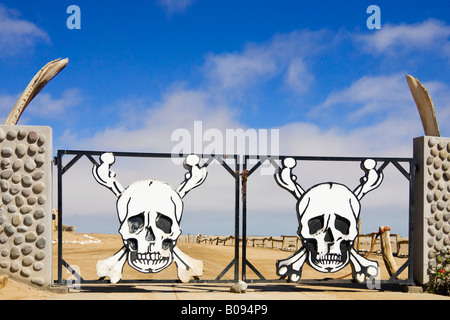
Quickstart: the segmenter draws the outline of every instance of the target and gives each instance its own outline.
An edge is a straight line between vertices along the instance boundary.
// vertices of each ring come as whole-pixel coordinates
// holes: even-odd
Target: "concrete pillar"
[[[418,285],[422,285],[428,282],[429,278],[428,271],[430,267],[434,262],[435,256],[442,251],[450,248],[450,138],[423,136],[414,139],[414,158],[418,166],[418,169],[415,175],[414,188],[414,210],[413,227],[414,231],[413,244],[413,250],[414,280]]]
[[[6,273],[10,277],[26,283],[41,286],[50,286],[52,279],[52,158],[52,131],[50,127],[32,126],[0,126],[0,186],[1,190],[0,209],[0,273]]]

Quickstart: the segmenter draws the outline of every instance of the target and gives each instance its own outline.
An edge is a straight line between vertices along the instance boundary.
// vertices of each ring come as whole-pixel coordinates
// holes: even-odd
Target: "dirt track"
[[[99,234],[77,234],[64,232],[63,258],[69,264],[86,280],[97,280],[96,265],[97,260],[109,257],[122,247],[121,235]],[[214,280],[220,273],[234,258],[234,246],[221,246],[191,243],[179,243],[180,249],[192,258],[204,260],[204,274],[200,279]],[[228,293],[230,284],[211,285],[207,284],[171,284],[159,286],[158,292],[165,293],[158,297],[164,299],[208,299],[204,292]],[[292,296],[292,290],[303,292],[314,292],[317,286],[306,289],[294,284],[272,284],[268,285],[250,284],[249,290],[244,299],[294,299],[309,298],[304,295]],[[283,251],[276,249],[257,247],[248,247],[247,252],[247,258],[266,279],[277,279],[275,271],[275,261],[290,256],[293,252]],[[71,299],[75,297],[79,297],[80,291],[66,295],[34,289],[10,279],[5,288],[0,291],[0,299]],[[176,267],[174,263],[158,274],[145,274],[134,270],[126,264],[123,271],[123,279],[166,279],[177,280]],[[325,274],[316,271],[307,265],[304,265],[302,279],[312,279],[339,278],[347,275],[351,272],[350,265],[337,273]],[[89,297],[92,299],[120,299],[121,295],[114,295],[114,288],[120,292],[125,287],[106,285],[104,289]],[[363,297],[357,292],[362,292],[366,288],[357,289],[354,295],[350,294],[348,290],[344,290],[341,295],[337,294],[340,289],[332,288],[331,292],[336,294],[330,298],[357,299]],[[373,253],[369,258],[379,262],[381,274],[381,279],[388,279],[388,274],[381,256]],[[57,278],[57,245],[53,244],[54,260],[53,267],[55,280]],[[232,280],[234,276],[234,268],[232,268],[221,278]],[[247,267],[247,279],[257,279],[257,276]],[[147,290],[150,294],[152,285],[136,290],[141,293]],[[418,298],[442,298],[438,296],[421,294]],[[397,265],[401,266],[407,258],[396,258]],[[67,279],[71,274],[63,267],[63,278]],[[407,270],[406,269],[399,278],[407,278]],[[323,293],[328,290],[326,286],[318,291]],[[405,294],[400,293],[399,299],[405,299]],[[374,290],[369,290],[373,293],[371,298],[376,298]],[[279,292],[291,292],[285,296]],[[235,298],[227,294],[226,299]],[[408,299],[414,297],[408,294]],[[383,299],[382,295],[377,299]]]

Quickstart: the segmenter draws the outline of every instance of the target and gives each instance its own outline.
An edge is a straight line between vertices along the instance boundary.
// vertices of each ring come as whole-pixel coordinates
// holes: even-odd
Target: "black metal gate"
[[[56,284],[61,285],[66,284],[68,281],[63,279],[62,274],[63,266],[68,269],[71,274],[76,277],[78,283],[109,283],[109,281],[104,279],[94,280],[86,280],[82,278],[70,264],[63,259],[63,241],[62,237],[63,215],[63,175],[79,160],[84,156],[88,158],[92,163],[98,165],[98,163],[93,156],[99,156],[104,153],[109,151],[92,151],[70,150],[58,150],[57,157],[55,161],[58,171],[58,254],[57,277]],[[235,213],[234,217],[235,231],[235,244],[234,257],[232,260],[214,280],[203,280],[199,279],[191,280],[193,282],[236,282],[239,278],[239,225],[240,221],[239,214],[239,204],[240,166],[237,155],[211,155],[207,156],[199,155],[202,160],[207,159],[203,166],[204,168],[216,159],[234,179],[235,185]],[[165,153],[149,153],[127,152],[111,152],[117,157],[163,158],[167,159],[184,158],[188,155]],[[179,280],[148,280],[140,279],[130,280],[122,279],[120,283],[135,283],[139,282],[158,283],[175,283]],[[234,266],[234,280],[226,280],[221,278]],[[63,156],[71,155],[75,156],[63,167]],[[233,159],[235,166],[234,170],[224,161]]]
[[[283,278],[275,279],[266,279],[247,258],[247,186],[250,177],[264,162],[269,161],[275,168],[279,168],[278,161],[290,157],[300,161],[336,161],[361,162],[368,157],[327,157],[301,156],[255,156],[247,155],[243,156],[242,173],[238,155],[197,155],[202,159],[207,161],[202,166],[207,166],[216,159],[234,179],[235,186],[234,190],[235,195],[234,230],[235,243],[234,248],[234,258],[214,280],[193,279],[190,283],[202,283],[211,282],[215,283],[228,282],[237,282],[239,278],[239,262],[241,253],[242,268],[240,276],[241,280],[250,283],[279,282],[287,282],[288,280]],[[101,279],[97,280],[84,280],[63,258],[62,236],[63,206],[63,196],[62,192],[63,176],[79,159],[85,156],[94,164],[98,164],[93,156],[100,156],[104,151],[59,150],[55,159],[58,171],[58,274],[55,284],[63,285],[68,282],[62,278],[62,267],[67,268],[77,279],[80,284],[87,283],[109,283],[109,281]],[[408,259],[389,280],[381,280],[381,283],[404,285],[413,285],[413,253],[412,242],[414,229],[413,225],[414,205],[413,201],[414,187],[414,178],[416,165],[413,158],[388,158],[372,157],[370,158],[383,164],[377,169],[381,171],[391,163],[407,180],[409,185],[409,238]],[[189,155],[161,153],[115,152],[111,152],[118,157],[168,158],[183,158]],[[176,283],[180,280],[157,280],[131,279],[119,281],[123,283]],[[226,280],[221,278],[234,266],[234,280]],[[247,268],[249,268],[257,275],[258,279],[247,279]],[[75,156],[64,166],[62,160],[67,154]],[[408,267],[408,279],[398,279],[398,277]],[[242,236],[240,232],[240,204],[242,200]],[[225,160],[234,160],[234,170],[229,166]],[[300,280],[300,283],[314,283],[318,280]],[[348,283],[352,280],[340,280],[333,283]],[[409,172],[400,164],[405,162],[409,167]],[[257,161],[252,167],[248,168],[250,160]]]
[[[299,161],[332,161],[361,162],[367,159],[367,157],[330,157],[308,156],[256,156],[244,155],[242,178],[242,227],[242,270],[241,277],[243,281],[251,283],[277,282],[284,281],[288,281],[281,278],[274,280],[266,279],[247,259],[246,247],[247,229],[247,186],[249,178],[264,162],[268,161],[278,170],[279,166],[277,161],[285,159],[289,157]],[[414,177],[416,169],[416,165],[413,158],[393,158],[371,157],[369,158],[383,164],[376,170],[383,171],[390,163],[407,179],[409,186],[409,229],[408,260],[387,280],[380,280],[380,284],[414,285],[413,274],[413,253],[412,242],[414,229],[413,225],[414,205]],[[258,279],[247,279],[247,267],[251,269],[258,277]],[[398,279],[398,276],[408,267],[408,275],[407,279]],[[317,282],[317,280],[300,279],[299,283],[312,283]],[[333,283],[346,283],[351,282],[351,280],[334,280]],[[248,168],[250,160],[256,160],[256,164]],[[405,162],[409,167],[409,172],[400,164]]]

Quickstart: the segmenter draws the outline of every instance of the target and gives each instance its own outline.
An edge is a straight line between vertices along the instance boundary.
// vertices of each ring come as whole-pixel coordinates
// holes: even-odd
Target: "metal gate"
[[[270,162],[275,168],[279,168],[278,162],[290,157],[298,161],[318,161],[361,162],[368,157],[325,157],[303,156],[255,156],[247,155],[243,156],[242,173],[238,155],[198,155],[201,159],[205,160],[204,167],[217,160],[234,180],[235,205],[234,220],[234,258],[215,279],[210,280],[192,279],[190,283],[207,283],[236,282],[240,279],[248,283],[283,282],[289,282],[283,276],[278,279],[266,279],[247,258],[247,186],[253,173],[266,161]],[[58,211],[58,274],[54,284],[63,285],[68,281],[63,279],[62,274],[63,267],[67,268],[77,279],[80,284],[87,283],[110,283],[105,279],[92,280],[84,280],[63,257],[63,241],[62,236],[63,214],[63,194],[62,190],[63,176],[80,158],[85,157],[93,164],[99,165],[93,156],[99,156],[106,151],[58,150],[54,165],[57,165]],[[405,177],[409,186],[409,231],[408,260],[387,280],[382,280],[381,284],[413,285],[413,253],[412,242],[414,229],[412,221],[414,213],[413,195],[414,191],[414,177],[416,166],[413,158],[392,158],[370,157],[382,165],[377,169],[382,172],[390,163]],[[113,152],[114,156],[121,157],[164,158],[166,159],[183,158],[189,155],[162,153]],[[176,283],[180,280],[166,280],[124,279],[119,283]],[[226,280],[221,278],[234,266],[234,280]],[[257,275],[258,279],[247,279],[247,268],[249,268]],[[398,277],[408,267],[408,279],[398,279]],[[68,155],[75,156],[63,167],[63,157]],[[240,231],[241,218],[240,213],[240,202],[242,202],[242,235]],[[303,283],[317,283],[317,280],[310,280],[306,279],[298,282]],[[224,161],[233,159],[234,169]],[[332,283],[348,283],[352,280],[339,280]],[[410,170],[405,170],[401,163],[408,165]],[[250,161],[257,161],[250,169]],[[239,263],[241,257],[241,274],[239,274]]]
[[[93,165],[99,165],[93,156],[99,156],[106,152],[112,151],[93,151],[71,150],[58,150],[57,156],[55,160],[55,164],[58,172],[57,176],[58,200],[58,254],[57,277],[56,284],[61,285],[67,284],[67,280],[64,280],[62,274],[63,267],[67,268],[72,275],[76,277],[78,283],[82,284],[87,283],[109,283],[109,281],[104,279],[92,280],[85,280],[76,271],[63,257],[63,241],[62,237],[63,215],[63,175],[79,160],[83,157],[87,157]],[[231,176],[234,180],[235,197],[234,228],[235,239],[239,239],[239,225],[240,221],[239,212],[239,202],[240,166],[237,156],[233,155],[211,155],[207,156],[199,155],[201,159],[206,160],[202,167],[206,167],[216,159]],[[213,282],[217,283],[224,282],[236,282],[239,278],[239,241],[235,240],[234,258],[232,260],[214,280],[208,280],[195,279],[190,282]],[[149,153],[127,152],[111,152],[117,157],[161,158],[167,159],[184,158],[189,155],[162,153]],[[157,280],[133,279],[135,280],[121,279],[120,283],[175,283],[179,280]],[[234,280],[227,280],[222,278],[234,265]],[[63,166],[63,156],[74,156],[67,164]],[[233,170],[226,162],[226,160],[232,160],[235,166]]]
[[[243,164],[242,181],[242,236],[243,240],[242,253],[242,266],[241,277],[243,281],[250,283],[258,283],[287,281],[282,277],[276,280],[266,279],[251,262],[247,260],[246,246],[247,230],[247,186],[251,176],[263,163],[267,161],[278,170],[279,166],[277,161],[281,161],[289,157],[299,161],[326,161],[330,162],[334,161],[343,162],[361,162],[369,158],[367,157],[330,157],[308,156],[280,156],[276,157],[270,156],[255,156],[245,155]],[[408,258],[406,262],[387,280],[380,280],[381,285],[382,284],[414,285],[413,274],[413,253],[412,242],[414,230],[413,224],[414,206],[414,177],[416,169],[416,165],[413,158],[395,158],[369,157],[382,165],[377,169],[382,172],[390,163],[405,177],[409,186],[409,223],[408,227],[409,231]],[[258,277],[258,279],[247,279],[247,268],[250,268]],[[408,275],[407,279],[398,279],[398,277],[408,267]],[[327,280],[336,284],[343,283],[348,283],[352,280]],[[317,283],[317,280],[301,279],[298,283]],[[408,172],[400,163],[405,163],[409,168]],[[252,160],[257,162],[251,168],[249,163]]]

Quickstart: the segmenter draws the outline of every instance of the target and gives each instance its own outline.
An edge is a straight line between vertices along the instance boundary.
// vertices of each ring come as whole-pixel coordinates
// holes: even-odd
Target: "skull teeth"
[[[148,252],[150,253],[145,253],[143,254],[139,253],[138,252],[135,260],[140,263],[146,265],[147,265],[154,264],[152,265],[158,264],[164,261],[168,261],[170,259],[167,257],[163,257],[157,252]]]
[[[320,255],[318,253],[316,261],[321,264],[337,264],[342,262],[342,256],[341,254],[337,254],[329,253],[330,254]]]

